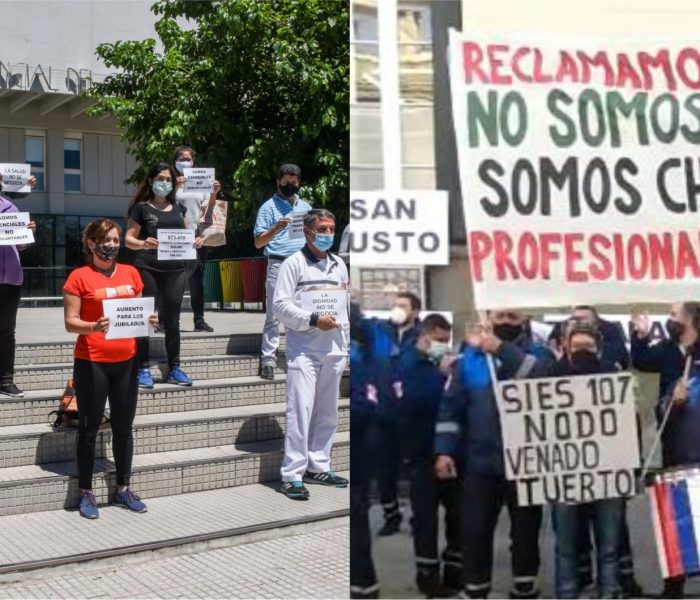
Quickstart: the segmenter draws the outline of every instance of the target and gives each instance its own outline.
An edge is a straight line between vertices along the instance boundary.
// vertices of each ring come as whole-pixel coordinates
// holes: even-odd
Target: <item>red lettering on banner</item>
[[[592,256],[604,266],[592,264],[590,268],[590,273],[593,278],[599,280],[605,280],[609,279],[613,271],[612,262],[602,252],[599,246],[608,250],[611,246],[610,240],[601,234],[593,234],[590,239],[590,251]]]
[[[664,279],[672,279],[674,275],[673,254],[673,239],[671,233],[664,233],[661,239],[657,236],[651,238],[649,242],[649,250],[651,265],[651,276],[654,280],[659,279],[660,273],[660,267],[663,267],[664,275]]]
[[[541,50],[535,48],[534,53],[534,79],[539,83],[548,83],[552,81],[552,76],[548,74],[543,73],[543,56]]]
[[[578,65],[574,58],[566,51],[560,51],[560,63],[555,78],[557,82],[563,82],[567,79],[569,79],[571,83],[577,83],[579,79]]]
[[[491,44],[487,46],[487,52],[489,60],[491,83],[500,84],[512,84],[512,76],[504,74],[500,72],[504,65],[504,59],[503,55],[509,51],[509,47],[507,45],[497,44]]]
[[[530,233],[524,233],[519,244],[518,261],[518,267],[527,280],[537,279],[539,268],[539,251],[537,245],[537,241],[534,235]]]
[[[656,67],[661,67],[666,81],[666,87],[671,91],[677,90],[677,85],[670,62],[669,53],[668,49],[659,50],[654,56],[647,52],[640,52],[636,55],[641,70],[643,82],[643,87],[647,90],[652,89],[653,85],[653,78],[649,68]]]
[[[565,237],[566,274],[567,280],[573,282],[584,282],[588,280],[587,274],[576,270],[576,263],[580,261],[583,257],[583,253],[579,250],[574,249],[574,244],[582,242],[584,238],[583,234],[576,233],[574,234],[567,234]]]
[[[491,253],[493,249],[493,243],[490,235],[482,231],[470,232],[469,238],[470,246],[470,254],[472,271],[472,275],[476,281],[483,281],[482,263]]]
[[[559,258],[560,254],[556,251],[552,249],[552,246],[561,244],[562,234],[555,234],[547,233],[539,235],[542,249],[542,278],[546,280],[551,279],[550,264],[555,259]]]
[[[629,79],[634,89],[638,89],[642,87],[642,82],[640,77],[636,72],[629,61],[629,57],[624,53],[620,53],[618,56],[618,68],[616,85],[619,87],[624,87]]]
[[[627,250],[628,248],[627,257],[628,267],[630,275],[633,279],[638,280],[644,279],[647,270],[649,266],[649,259],[646,246],[642,237],[637,234],[633,234],[628,241]]]
[[[482,83],[488,83],[489,80],[486,74],[483,70],[480,65],[483,59],[483,52],[481,48],[478,44],[471,42],[465,42],[463,45],[463,61],[466,83],[472,83],[474,75],[480,79]]]
[[[686,277],[686,272],[689,268],[694,278],[700,276],[700,268],[691,243],[685,232],[680,232],[679,237],[678,262],[677,261],[676,275],[678,278],[682,278]]]
[[[529,83],[531,83],[533,80],[532,76],[527,74],[521,70],[520,65],[520,61],[525,57],[531,54],[531,49],[527,47],[522,47],[517,49],[513,56],[512,61],[511,67],[515,76],[520,80]]]
[[[495,258],[497,273],[497,277],[499,281],[505,280],[509,277],[505,272],[507,269],[513,279],[520,279],[515,265],[510,257],[513,247],[513,243],[512,239],[508,233],[501,231],[495,231],[493,234],[495,249]]]
[[[680,78],[686,86],[692,89],[696,89],[700,88],[700,56],[695,48],[684,48],[679,54],[676,61],[676,68]],[[688,73],[686,64],[688,60],[694,61],[694,66],[698,79],[692,80]]]

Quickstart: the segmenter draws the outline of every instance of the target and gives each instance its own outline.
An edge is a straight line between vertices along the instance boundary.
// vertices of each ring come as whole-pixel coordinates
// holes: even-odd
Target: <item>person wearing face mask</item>
[[[133,452],[133,436],[132,429],[138,397],[138,364],[135,338],[106,340],[105,335],[110,325],[109,319],[104,316],[102,301],[108,299],[141,297],[144,287],[141,277],[133,266],[116,263],[121,229],[117,224],[107,219],[98,219],[87,226],[83,233],[83,250],[90,264],[74,270],[67,279],[63,289],[65,327],[67,331],[79,334],[75,349],[74,376],[76,394],[79,399],[79,426],[76,456],[81,494],[79,514],[85,518],[97,519],[99,515],[96,498],[92,490],[92,482],[96,439],[108,397],[110,402],[110,421],[117,485],[114,503],[137,513],[147,512],[146,506],[129,487]],[[157,325],[157,317],[154,313],[150,318],[151,325]]]
[[[21,297],[21,289],[23,281],[23,271],[20,260],[19,252],[25,249],[28,245],[1,245],[0,251],[0,394],[16,398],[24,397],[23,391],[14,383],[15,339],[16,319]],[[21,198],[27,194],[5,192],[0,195],[0,214],[21,212],[9,198]],[[29,182],[32,189],[36,184],[36,177],[31,176]],[[31,221],[27,227],[34,232],[36,228],[35,222]],[[0,174],[0,190],[2,190],[2,178]]]
[[[441,597],[446,590],[462,590],[462,568],[459,515],[460,482],[456,479],[436,480],[433,468],[433,451],[437,413],[446,378],[440,367],[450,348],[451,325],[441,314],[430,314],[421,322],[417,339],[402,352],[397,364],[394,387],[398,400],[404,454],[408,462],[413,539],[417,588],[428,597]],[[445,530],[446,546],[441,556],[438,552],[438,512],[441,504],[445,509]],[[442,582],[440,574],[441,558],[443,567]]]
[[[276,354],[279,343],[279,323],[272,308],[275,288],[279,270],[283,261],[303,248],[305,244],[305,237],[290,238],[292,213],[305,213],[311,210],[311,205],[298,196],[301,176],[301,169],[295,164],[284,164],[279,168],[277,178],[277,192],[259,208],[254,228],[255,248],[264,248],[264,253],[267,258],[266,287],[266,318],[262,336],[260,372],[261,379],[273,380],[277,361]]]
[[[183,190],[185,181],[184,169],[193,167],[195,154],[192,148],[188,146],[180,146],[175,149],[173,159],[173,167],[178,175],[176,181],[176,201],[185,208],[189,229],[199,232],[200,218],[213,210],[219,192],[221,188],[219,181],[214,181],[214,188],[211,193],[203,192],[187,192]],[[207,258],[207,248],[203,246],[197,250],[197,259],[185,261],[185,275],[190,292],[190,297],[194,321],[194,330],[202,332],[213,332],[213,328],[204,320],[204,268]]]
[[[163,305],[163,318],[165,330],[165,342],[169,372],[166,378],[167,383],[190,387],[193,381],[180,367],[180,336],[179,321],[186,276],[184,260],[158,260],[157,250],[159,243],[157,237],[159,230],[188,229],[188,223],[185,209],[176,203],[174,185],[176,174],[168,163],[157,163],[149,171],[130,202],[125,240],[128,248],[139,251],[134,266],[138,269],[144,284],[144,295],[156,298],[160,294]],[[140,367],[138,379],[141,388],[151,389],[155,386],[150,369],[150,346],[147,338],[139,338],[137,344]],[[195,241],[195,248],[200,249],[204,240],[198,237]]]
[[[339,386],[345,365],[348,346],[348,325],[338,323],[334,316],[310,311],[303,307],[302,295],[319,290],[348,291],[348,273],[344,262],[329,252],[334,240],[335,218],[329,210],[316,209],[308,211],[303,220],[306,245],[281,265],[274,294],[273,308],[276,318],[285,325],[287,336],[287,395],[285,449],[281,472],[283,492],[292,500],[306,500],[310,496],[303,482],[336,487],[347,487],[348,480],[335,474],[330,467],[330,454],[333,436],[337,427]]]
[[[500,420],[486,353],[495,354],[495,370],[498,380],[542,377],[547,375],[554,358],[547,346],[533,342],[528,320],[519,311],[488,311],[486,326],[467,333],[460,357],[453,363],[449,383],[442,395],[435,430],[435,471],[439,479],[445,480],[457,478],[457,460],[462,459],[463,471],[461,504],[462,550],[465,583],[464,592],[468,598],[487,598],[491,588],[495,528],[504,504],[509,511],[513,581],[510,598],[534,598],[538,596],[537,575],[539,568],[539,534],[543,509],[538,506],[518,506],[516,486],[505,478]]]

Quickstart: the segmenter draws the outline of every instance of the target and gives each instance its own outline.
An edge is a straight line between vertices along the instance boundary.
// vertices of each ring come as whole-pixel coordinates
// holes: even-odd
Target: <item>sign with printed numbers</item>
[[[141,337],[146,337],[153,334],[153,330],[149,322],[150,315],[154,313],[154,297],[142,297],[140,298],[127,298],[103,300],[102,304],[104,316],[110,319],[109,327],[105,335],[105,339],[119,339]]]
[[[331,289],[322,289],[303,292],[300,295],[303,309],[321,316],[326,315],[333,316],[338,324],[342,326],[349,326],[348,303],[348,290],[333,288]]]
[[[29,244],[34,242],[33,232],[27,227],[30,221],[29,212],[19,212],[17,213],[0,213],[0,245],[14,245]]]
[[[210,193],[214,191],[215,169],[211,168],[186,168],[182,171],[185,177],[185,181],[183,191],[188,192],[206,192]]]
[[[0,173],[2,176],[2,190],[8,192],[31,193],[31,187],[29,183],[29,179],[31,175],[31,165],[27,164],[22,164],[0,163]]]
[[[157,232],[159,241],[157,256],[157,260],[192,260],[197,258],[196,249],[194,248],[195,234],[194,230],[184,229],[178,229],[170,230],[162,229]]]

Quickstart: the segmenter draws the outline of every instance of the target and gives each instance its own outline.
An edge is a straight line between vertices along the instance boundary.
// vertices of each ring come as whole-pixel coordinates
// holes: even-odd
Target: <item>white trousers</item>
[[[279,321],[275,316],[273,310],[273,300],[278,274],[282,261],[276,260],[268,260],[266,275],[266,318],[262,335],[261,354],[261,362],[262,366],[276,366],[277,362],[277,357],[276,355],[279,344]]]
[[[330,471],[330,454],[333,436],[337,427],[338,413],[339,384],[346,364],[346,356],[328,355],[301,354],[294,356],[288,356],[285,453],[281,469],[282,481],[301,480],[306,470],[317,473]]]

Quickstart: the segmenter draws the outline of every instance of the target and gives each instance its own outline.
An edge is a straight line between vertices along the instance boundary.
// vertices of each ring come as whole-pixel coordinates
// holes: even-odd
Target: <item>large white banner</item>
[[[636,422],[634,380],[630,373],[622,372],[613,374],[502,381],[497,383],[497,400],[502,430],[505,469],[507,479],[516,481],[520,505],[544,504],[548,502],[579,503],[609,497],[635,495],[635,478],[633,470],[640,465]]]
[[[476,308],[560,306],[570,304],[648,303],[700,297],[700,159],[700,54],[698,43],[677,41],[635,42],[620,38],[594,41],[584,39],[450,32],[450,70],[453,112]]]
[[[401,191],[363,191],[351,192],[350,215],[352,222],[349,245],[353,266],[400,265],[449,265],[448,206],[447,192],[432,190],[405,190]]]

